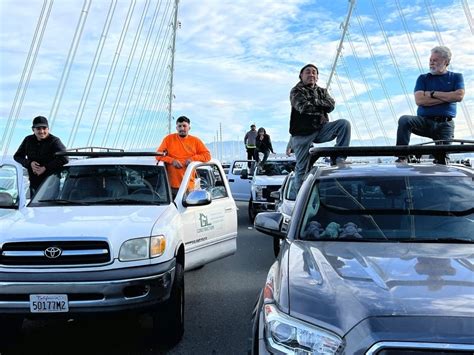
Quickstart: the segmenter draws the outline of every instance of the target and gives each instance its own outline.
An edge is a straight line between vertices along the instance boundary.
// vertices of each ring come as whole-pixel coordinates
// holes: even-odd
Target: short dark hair
[[[190,119],[185,116],[181,116],[177,118],[176,123],[188,122],[186,123],[190,124]]]

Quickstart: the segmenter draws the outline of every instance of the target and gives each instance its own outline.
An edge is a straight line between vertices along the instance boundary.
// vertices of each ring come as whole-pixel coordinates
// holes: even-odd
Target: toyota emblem
[[[53,245],[53,247],[49,247],[44,250],[44,254],[47,258],[52,259],[58,258],[62,253],[62,249],[58,247],[54,247]]]

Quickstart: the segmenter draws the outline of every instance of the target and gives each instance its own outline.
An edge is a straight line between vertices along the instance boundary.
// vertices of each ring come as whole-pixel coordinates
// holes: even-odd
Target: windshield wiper
[[[39,200],[36,202],[44,202],[55,203],[63,205],[71,204],[76,205],[89,205],[89,203],[75,200],[59,199],[42,199],[44,200]]]
[[[439,238],[426,238],[428,239],[423,238],[419,238],[408,240],[404,240],[402,241],[411,242],[418,242],[422,243],[426,242],[431,243],[474,243],[474,239],[469,238],[449,237],[441,237]]]
[[[117,199],[108,199],[100,200],[90,201],[90,203],[95,204],[112,204],[123,205],[125,204],[130,205],[155,204],[159,204],[159,202],[157,201],[147,201],[135,199],[119,198],[115,198]]]

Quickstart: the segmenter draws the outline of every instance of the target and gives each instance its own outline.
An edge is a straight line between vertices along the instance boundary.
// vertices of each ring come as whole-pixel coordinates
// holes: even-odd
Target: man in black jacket
[[[25,137],[14,156],[15,160],[28,170],[31,196],[33,196],[42,182],[49,176],[62,166],[68,162],[68,158],[61,156],[55,156],[55,152],[65,151],[65,147],[59,138],[49,133],[49,127],[47,119],[42,116],[38,116],[33,119],[32,129],[34,134]]]
[[[335,109],[335,102],[326,89],[318,86],[317,83],[319,73],[317,67],[312,64],[307,64],[301,70],[299,76],[300,80],[290,93],[291,110],[290,125],[289,131],[292,136],[291,141],[296,160],[295,173],[295,180],[293,185],[296,191],[300,188],[302,181],[309,159],[309,149],[313,143],[322,143],[330,141],[336,138],[336,146],[349,146],[351,133],[350,125],[349,121],[342,119],[329,122],[328,114]],[[344,161],[344,157],[335,157],[331,163],[334,164]]]

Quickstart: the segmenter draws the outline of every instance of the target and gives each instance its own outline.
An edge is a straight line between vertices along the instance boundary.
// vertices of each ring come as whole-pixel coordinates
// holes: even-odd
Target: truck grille
[[[109,262],[111,258],[108,243],[104,241],[43,241],[39,242],[23,242],[5,243],[0,250],[0,264],[5,265],[25,266],[40,265],[56,266],[57,265],[77,265],[100,264]]]
[[[262,197],[267,200],[265,201],[271,202],[275,202],[275,199],[271,197],[270,198],[270,193],[274,191],[276,191],[280,189],[281,185],[276,185],[278,186],[268,186],[262,190]]]

